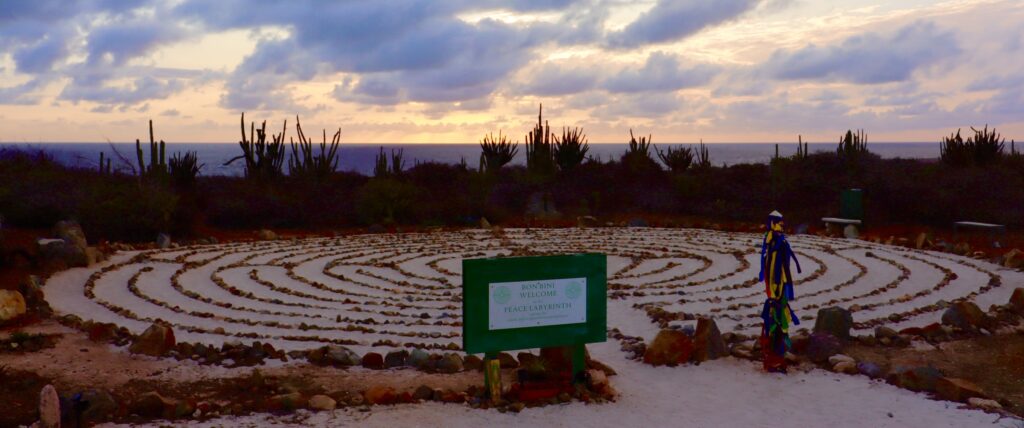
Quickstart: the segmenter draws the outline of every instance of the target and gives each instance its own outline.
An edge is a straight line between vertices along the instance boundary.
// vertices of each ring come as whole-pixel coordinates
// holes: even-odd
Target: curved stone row
[[[755,335],[760,329],[759,311],[764,299],[764,287],[758,280],[760,235],[688,229],[601,228],[593,229],[514,229],[499,231],[474,230],[423,234],[363,235],[334,238],[246,242],[120,254],[98,267],[68,271],[53,276],[46,287],[47,298],[56,310],[99,322],[112,322],[139,334],[152,321],[162,320],[174,326],[181,340],[216,345],[233,340],[258,340],[286,350],[315,348],[327,344],[345,344],[361,352],[394,348],[459,349],[461,342],[461,260],[468,258],[598,252],[609,255],[609,305],[622,305],[626,310],[676,313],[675,322],[686,323],[703,316],[714,317],[723,330]],[[797,277],[794,309],[808,327],[820,307],[844,306],[853,313],[856,329],[866,330],[882,324],[902,328],[938,322],[941,307],[957,299],[971,299],[983,305],[1005,301],[1013,287],[1000,287],[1005,282],[1022,283],[1022,275],[983,261],[866,242],[801,235],[789,238],[804,268]]]

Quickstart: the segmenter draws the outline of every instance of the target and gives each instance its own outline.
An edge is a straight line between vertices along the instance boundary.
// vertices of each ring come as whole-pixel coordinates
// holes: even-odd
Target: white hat
[[[769,215],[770,217],[774,217],[783,218],[783,215],[776,210],[773,210]]]

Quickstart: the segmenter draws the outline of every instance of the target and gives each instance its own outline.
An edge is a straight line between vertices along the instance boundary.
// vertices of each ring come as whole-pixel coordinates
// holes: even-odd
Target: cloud
[[[161,116],[173,117],[177,117],[181,115],[180,111],[176,109],[168,109],[160,113]]]
[[[890,34],[869,33],[850,37],[835,46],[820,47],[812,44],[795,51],[776,51],[763,67],[770,75],[780,80],[827,80],[844,81],[862,84],[873,84],[908,80],[915,71],[949,59],[960,53],[957,40],[951,32],[939,30],[934,23],[919,21],[905,26]]]
[[[526,95],[555,96],[573,94],[586,91],[595,87],[601,76],[596,68],[589,66],[574,66],[565,62],[545,62],[538,66],[528,70],[524,73],[530,77],[527,81],[514,86],[512,92],[517,94]]]
[[[66,85],[57,98],[72,101],[88,101],[107,104],[134,104],[153,99],[164,99],[184,88],[184,83],[176,79],[166,80],[160,80],[150,77],[140,77],[133,80],[127,85],[112,86],[104,83],[78,85],[72,84]]]
[[[719,72],[718,68],[707,65],[698,65],[688,69],[682,68],[677,57],[673,55],[660,52],[654,52],[648,56],[646,62],[642,68],[635,70],[626,69],[611,77],[604,82],[603,87],[611,92],[626,93],[646,92],[650,91],[669,92],[685,88],[705,85]]]
[[[87,38],[88,63],[94,64],[101,62],[111,66],[119,66],[150,51],[154,47],[183,39],[188,34],[180,25],[171,21],[153,19],[135,19],[126,21],[112,22],[90,31]]]
[[[695,0],[659,0],[654,7],[629,24],[621,31],[609,34],[607,42],[611,48],[633,48],[645,45],[677,41],[694,34],[706,28],[734,19],[755,7],[760,0],[719,0],[715,1]]]
[[[21,84],[9,87],[0,87],[0,105],[28,105],[37,104],[41,99],[37,92],[50,82],[47,78],[42,77],[38,77]]]

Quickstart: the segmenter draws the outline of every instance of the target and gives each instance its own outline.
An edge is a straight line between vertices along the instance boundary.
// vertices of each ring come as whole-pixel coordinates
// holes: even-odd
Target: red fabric
[[[769,339],[763,332],[760,340],[763,358],[763,366],[764,370],[770,372],[785,371],[787,367],[786,361],[784,355],[779,355],[774,352]]]

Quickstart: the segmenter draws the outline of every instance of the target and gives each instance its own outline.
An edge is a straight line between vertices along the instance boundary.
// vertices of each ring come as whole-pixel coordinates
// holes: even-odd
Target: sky
[[[556,134],[564,127],[582,127],[591,144],[628,142],[630,129],[660,142],[794,142],[800,134],[805,141],[833,142],[848,128],[864,128],[870,141],[936,141],[960,128],[994,126],[1008,139],[1024,139],[1024,2],[1017,0],[714,0],[372,0],[368,1],[184,0],[0,0],[0,143],[133,141],[147,136],[147,120],[153,119],[157,137],[171,142],[238,142],[240,114],[279,130],[286,118],[292,136],[297,115],[308,134],[341,129],[343,143],[476,143],[487,133],[501,133],[520,143],[535,121],[539,104]]]

